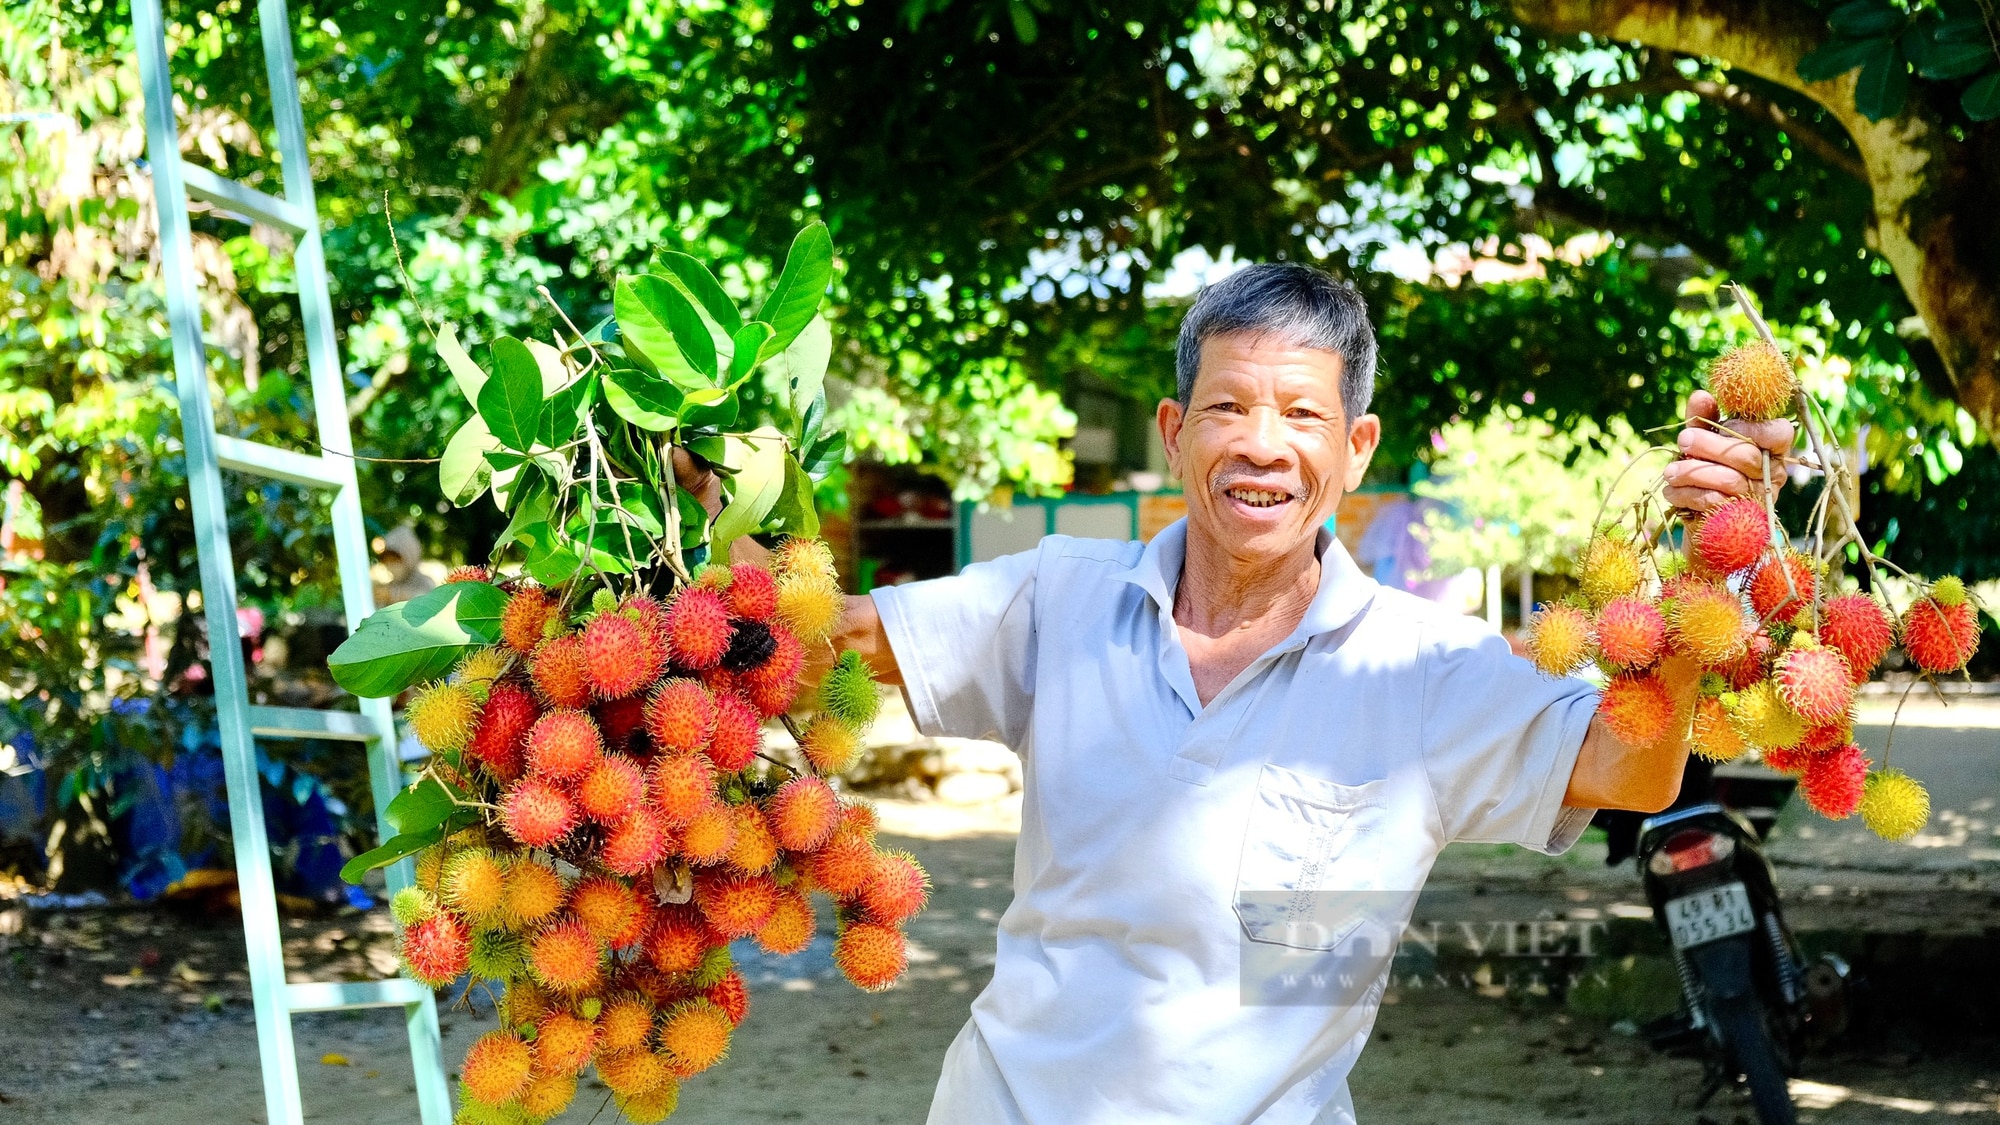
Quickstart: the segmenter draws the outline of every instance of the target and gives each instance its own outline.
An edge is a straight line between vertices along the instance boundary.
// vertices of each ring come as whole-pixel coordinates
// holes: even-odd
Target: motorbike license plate
[[[1677,949],[1685,949],[1718,939],[1754,930],[1756,923],[1744,884],[1730,883],[1706,889],[1697,893],[1670,900],[1665,909],[1672,942]]]

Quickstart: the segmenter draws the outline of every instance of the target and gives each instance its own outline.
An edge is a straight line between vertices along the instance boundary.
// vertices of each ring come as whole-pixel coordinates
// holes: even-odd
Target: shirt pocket
[[[1267,763],[1260,774],[1240,860],[1233,905],[1246,934],[1253,941],[1314,950],[1334,950],[1378,910],[1376,900],[1384,891],[1381,867],[1387,804],[1387,779],[1352,785],[1333,783]]]

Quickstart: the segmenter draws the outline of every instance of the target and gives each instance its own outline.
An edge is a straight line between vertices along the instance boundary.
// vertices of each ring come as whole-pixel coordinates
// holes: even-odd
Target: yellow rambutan
[[[843,827],[811,854],[806,866],[815,886],[836,897],[846,897],[854,894],[873,876],[875,869],[875,848],[872,840]]]
[[[1790,362],[1782,352],[1768,343],[1758,341],[1731,349],[1711,362],[1707,378],[1709,387],[1726,417],[1755,421],[1765,421],[1782,416],[1792,409],[1797,382]]]
[[[586,773],[578,784],[575,795],[578,808],[586,817],[600,824],[615,824],[631,814],[645,795],[646,781],[644,772],[634,760],[622,754],[607,754]]]
[[[838,626],[845,609],[844,595],[832,578],[796,571],[784,575],[778,581],[777,618],[805,644],[809,646],[825,642]]]
[[[598,1032],[595,1022],[566,1011],[551,1011],[536,1023],[536,1035],[533,1045],[537,1074],[572,1076],[581,1072],[597,1049]]]
[[[1803,720],[1787,706],[1775,683],[1765,678],[1738,693],[1730,715],[1736,729],[1746,743],[1762,750],[1786,749],[1796,747],[1806,734],[1806,726]]]
[[[469,1049],[461,1069],[461,1079],[467,1094],[478,1101],[491,1105],[498,1105],[514,1099],[526,1088],[531,1076],[533,1057],[529,1045],[511,1032],[495,1031],[484,1035]]]
[[[859,756],[862,746],[860,737],[852,726],[828,714],[815,717],[803,732],[800,742],[800,749],[816,771],[822,775],[838,773],[848,768]]]
[[[640,1095],[614,1095],[615,1105],[631,1125],[655,1125],[671,1116],[678,1107],[678,1083],[670,1077],[665,1081]]]
[[[663,1017],[659,1030],[660,1045],[671,1061],[674,1072],[683,1078],[707,1069],[723,1059],[728,1051],[733,1027],[726,1012],[704,997],[684,1002]]]
[[[833,834],[840,822],[840,806],[837,796],[825,781],[817,777],[803,776],[785,782],[769,800],[771,830],[779,845],[789,851],[808,852],[817,848]]]
[[[518,1100],[522,1110],[535,1120],[541,1121],[558,1116],[573,1103],[578,1085],[575,1073],[562,1074],[542,1074],[531,1079]]]
[[[666,1061],[652,1051],[643,1048],[615,1051],[601,1051],[597,1058],[597,1068],[600,1079],[617,1095],[633,1097],[645,1094],[673,1080],[673,1073]]]
[[[753,802],[746,802],[733,808],[736,819],[735,841],[727,856],[727,862],[733,869],[749,875],[760,875],[770,872],[778,859],[778,846],[764,816]]]
[[[1614,599],[1639,592],[1645,577],[1640,550],[1630,539],[1600,532],[1589,541],[1582,558],[1577,579],[1583,593],[1593,606],[1601,607]]]
[[[569,910],[599,941],[616,948],[620,937],[629,933],[640,916],[639,898],[630,886],[619,880],[605,875],[591,875],[579,880],[571,891]]]
[[[538,924],[553,916],[567,901],[567,888],[559,873],[546,862],[526,856],[516,858],[507,870],[505,890],[500,912],[503,924],[518,930]]]
[[[1870,772],[1866,779],[1864,792],[1860,800],[1859,811],[1869,829],[1886,840],[1899,841],[1912,837],[1927,824],[1931,806],[1929,796],[1923,785],[1897,768]]]
[[[456,750],[462,748],[470,737],[479,714],[479,705],[467,688],[461,685],[439,681],[424,687],[411,700],[404,715],[412,731],[424,746],[434,751]]]
[[[594,693],[582,640],[578,634],[570,633],[547,639],[537,648],[529,663],[529,676],[540,696],[551,708],[574,709],[586,707],[593,701]]]
[[[864,991],[878,991],[887,988],[897,980],[907,967],[907,949],[904,935],[896,927],[870,922],[855,922],[848,925],[836,940],[833,954],[836,965],[849,980]]]
[[[553,998],[530,980],[517,979],[507,983],[498,1006],[498,1017],[502,1027],[525,1033],[528,1027],[537,1024],[555,1009]]]
[[[601,981],[604,947],[580,920],[569,918],[555,924],[534,937],[530,944],[528,958],[530,973],[539,984],[558,993],[577,994],[590,991]]]
[[[1690,739],[1692,752],[1712,762],[1728,762],[1740,757],[1748,747],[1732,723],[1727,709],[1718,696],[1704,696],[1697,702],[1692,723]]]
[[[704,873],[696,877],[694,900],[710,928],[721,937],[731,939],[750,936],[768,922],[776,903],[777,887],[768,877],[712,873]]]
[[[784,540],[772,554],[771,569],[780,577],[797,574],[833,581],[837,576],[832,549],[821,539],[794,537]]]
[[[486,848],[464,850],[454,854],[446,864],[441,883],[441,897],[447,904],[470,921],[477,923],[496,917],[505,898],[506,870],[497,856]]]
[[[770,916],[755,935],[756,944],[766,952],[778,955],[789,955],[807,948],[816,932],[817,922],[809,897],[796,891],[782,890],[776,894]]]
[[[1544,605],[1531,616],[1528,626],[1526,644],[1529,656],[1539,670],[1550,676],[1567,676],[1588,663],[1595,655],[1595,642],[1590,617],[1574,607],[1558,603]]]
[[[680,835],[680,850],[683,857],[691,864],[698,866],[713,865],[724,861],[735,844],[736,816],[728,806],[716,802],[696,813],[685,825]]]
[[[597,1049],[602,1052],[612,1053],[647,1047],[653,1029],[656,1013],[651,1005],[637,994],[625,994],[609,999],[597,1019]]]
[[[454,668],[451,677],[452,682],[467,686],[476,685],[489,686],[509,672],[515,664],[515,656],[504,647],[483,647],[474,650],[462,658]]]
[[[644,940],[644,951],[647,963],[659,971],[667,973],[689,973],[697,970],[707,949],[721,939],[714,935],[696,910],[688,905],[664,907],[659,913]]]
[[[1675,647],[1705,667],[1717,667],[1739,659],[1746,651],[1752,629],[1741,598],[1720,583],[1696,580],[1681,584],[1669,605],[1667,614]]]

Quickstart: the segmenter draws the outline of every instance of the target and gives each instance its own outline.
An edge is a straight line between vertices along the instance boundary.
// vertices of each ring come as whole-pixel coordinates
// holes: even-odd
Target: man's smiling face
[[[1343,359],[1335,352],[1295,346],[1268,334],[1240,332],[1213,336],[1205,341],[1189,404],[1162,401],[1158,420],[1173,469],[1185,484],[1190,534],[1201,534],[1239,558],[1281,559],[1311,542],[1344,493],[1358,487],[1380,436],[1379,419],[1367,414],[1349,424],[1342,402]]]

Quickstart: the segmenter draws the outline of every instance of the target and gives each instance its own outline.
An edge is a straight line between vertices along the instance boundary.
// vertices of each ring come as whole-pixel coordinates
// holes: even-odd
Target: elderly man
[[[1344,493],[1359,486],[1381,432],[1368,412],[1377,349],[1362,300],[1351,288],[1302,265],[1255,265],[1204,291],[1184,320],[1177,350],[1178,397],[1158,405],[1159,430],[1188,500],[1188,516],[1146,544],[1050,537],[1034,550],[968,567],[960,575],[851,598],[837,645],[858,649],[903,690],[924,733],[1000,739],[1022,755],[1026,785],[1011,904],[1000,920],[994,975],[947,1054],[929,1120],[937,1125],[1351,1121],[1346,1078],[1369,1034],[1400,931],[1439,849],[1451,841],[1508,842],[1555,855],[1570,847],[1599,806],[1658,811],[1675,797],[1687,752],[1678,737],[1653,746],[1625,746],[1594,718],[1596,694],[1585,682],[1544,678],[1481,624],[1371,581],[1323,527]],[[1750,490],[1760,446],[1789,448],[1789,428],[1772,423],[1738,439],[1689,427],[1670,477],[1669,501],[1701,509]],[[1699,395],[1691,411],[1713,418],[1713,402]]]

